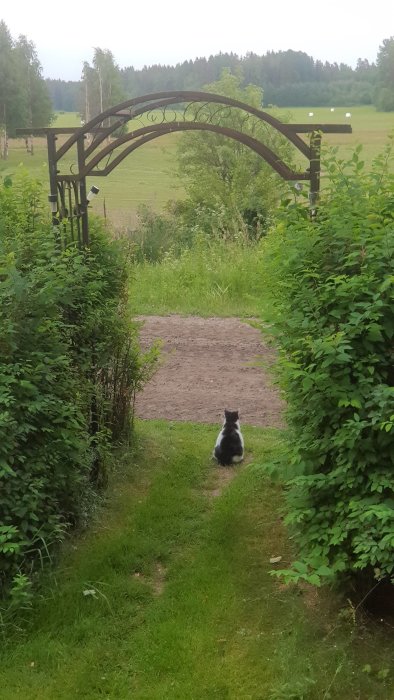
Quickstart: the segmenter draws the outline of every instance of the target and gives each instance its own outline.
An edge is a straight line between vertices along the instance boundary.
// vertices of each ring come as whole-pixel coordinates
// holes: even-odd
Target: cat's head
[[[226,409],[225,409],[224,413],[226,422],[230,423],[234,423],[239,420],[239,411],[230,411]]]

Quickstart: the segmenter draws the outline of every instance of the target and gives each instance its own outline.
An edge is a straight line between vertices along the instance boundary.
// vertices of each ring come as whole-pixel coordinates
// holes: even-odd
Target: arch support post
[[[310,138],[310,166],[309,170],[310,178],[310,190],[309,194],[310,212],[312,218],[316,215],[316,211],[320,188],[320,178],[321,142],[322,136],[320,131],[312,131]]]
[[[79,213],[81,222],[82,244],[85,247],[89,245],[89,232],[88,209],[88,205],[86,185],[86,180],[85,176],[81,176],[79,180]],[[84,171],[85,165],[85,153],[84,144],[85,136],[83,133],[78,137],[77,144],[78,168],[80,174]]]

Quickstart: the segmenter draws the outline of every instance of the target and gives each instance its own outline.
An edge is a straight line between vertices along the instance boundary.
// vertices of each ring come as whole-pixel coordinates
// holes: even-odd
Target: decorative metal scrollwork
[[[59,128],[35,129],[34,133],[47,134],[50,188],[51,196],[56,193],[58,204],[55,220],[66,218],[70,220],[71,237],[86,245],[89,239],[87,206],[89,198],[86,191],[86,176],[104,176],[110,173],[125,157],[144,144],[164,134],[194,130],[209,131],[234,139],[264,158],[283,179],[297,181],[307,179],[310,183],[311,201],[316,203],[320,179],[320,149],[321,133],[348,133],[352,131],[349,124],[338,125],[316,124],[284,124],[270,114],[247,104],[219,95],[203,92],[181,91],[155,93],[131,99],[106,110],[78,128]],[[278,133],[286,138],[308,161],[308,167],[297,171],[288,166],[274,150]],[[62,172],[63,158],[76,146],[78,160],[69,167],[69,172]],[[55,141],[60,134],[69,136],[58,148]],[[310,134],[309,144],[301,138],[300,134]],[[129,125],[127,133],[118,133],[125,124]],[[19,134],[30,134],[32,130],[18,129]]]

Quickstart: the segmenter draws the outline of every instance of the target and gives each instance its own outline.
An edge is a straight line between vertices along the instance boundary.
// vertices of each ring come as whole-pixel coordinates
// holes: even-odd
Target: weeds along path
[[[273,350],[264,342],[260,330],[249,323],[236,318],[206,318],[171,315],[166,317],[156,316],[140,317],[141,324],[140,335],[142,346],[147,347],[159,338],[163,343],[163,361],[157,373],[137,398],[137,416],[147,419],[160,419],[213,423],[220,423],[224,408],[239,409],[242,424],[264,427],[280,427],[283,404],[272,382],[269,370],[274,358]]]

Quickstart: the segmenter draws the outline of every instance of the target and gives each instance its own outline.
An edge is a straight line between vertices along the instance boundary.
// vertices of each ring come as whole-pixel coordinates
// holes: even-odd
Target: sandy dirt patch
[[[141,346],[146,349],[156,339],[162,339],[162,364],[154,376],[137,398],[136,413],[140,418],[216,423],[221,424],[224,407],[231,410],[240,409],[241,424],[268,427],[279,427],[284,424],[281,416],[284,406],[268,369],[274,360],[274,352],[265,342],[259,330],[236,318],[206,318],[173,315],[164,317],[152,316],[139,318],[142,323],[140,332]]]

